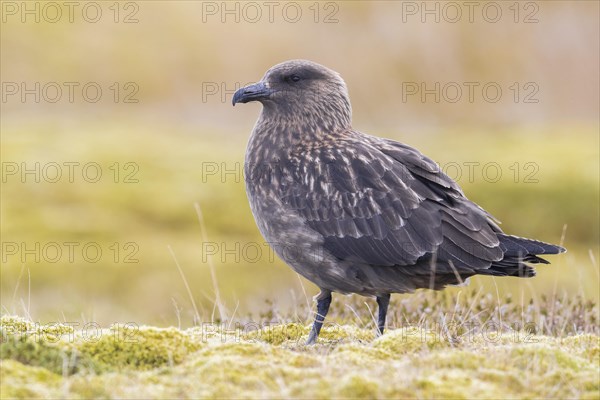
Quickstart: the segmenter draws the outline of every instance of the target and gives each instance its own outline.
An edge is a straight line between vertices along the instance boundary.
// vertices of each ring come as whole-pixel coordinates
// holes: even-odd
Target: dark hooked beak
[[[236,91],[233,97],[232,101],[233,107],[237,103],[245,103],[262,99],[268,97],[271,93],[271,91],[262,81],[257,83],[244,87]]]

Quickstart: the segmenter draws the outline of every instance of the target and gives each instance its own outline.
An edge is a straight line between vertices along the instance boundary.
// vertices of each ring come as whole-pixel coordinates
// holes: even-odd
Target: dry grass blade
[[[193,310],[194,308],[195,323],[200,323],[201,321],[200,315],[197,307],[191,290],[189,286],[188,282],[182,269],[170,245],[167,245],[169,251],[177,267],[184,284],[189,297],[192,304]]]
[[[208,255],[207,259],[211,275],[212,282],[215,295],[215,304],[219,311],[221,321],[227,319],[227,312],[225,307],[222,301],[218,284],[214,263],[211,255]],[[204,221],[203,214],[199,203],[195,203],[194,206],[197,214],[200,227],[201,231],[201,237],[203,244],[208,242],[207,238],[206,227]]]

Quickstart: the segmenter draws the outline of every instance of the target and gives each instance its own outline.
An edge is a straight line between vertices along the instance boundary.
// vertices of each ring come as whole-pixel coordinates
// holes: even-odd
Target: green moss
[[[62,337],[71,335],[75,332],[74,327],[58,323],[52,324],[46,324],[42,325],[38,328],[38,332],[44,336],[46,340],[56,340]]]
[[[0,318],[0,331],[1,331],[3,340],[4,340],[10,337],[23,336],[33,337],[33,339],[51,343],[55,343],[61,340],[64,336],[68,336],[68,340],[73,340],[75,329],[71,326],[59,323],[43,324],[35,323],[26,319],[17,316],[5,315]]]
[[[249,332],[241,337],[245,340],[254,341],[259,341],[275,345],[282,345],[280,344],[304,346],[311,330],[311,326],[306,326],[296,323],[289,323],[287,324],[266,326],[261,329]],[[342,342],[354,341],[369,342],[373,340],[375,336],[375,331],[360,329],[353,326],[333,324],[325,324],[320,333],[317,343],[318,346],[326,346],[335,345]]]
[[[313,368],[318,368],[322,366],[322,360],[316,357],[302,353],[297,353],[291,355],[287,360],[288,365],[291,367],[300,369]]]
[[[75,331],[72,326],[61,324],[39,324],[17,316],[2,316],[0,320],[2,332],[2,342],[0,346],[0,359],[4,360],[11,359],[27,365],[42,367],[54,373],[70,375],[84,370],[99,372],[101,368],[94,360],[79,352],[72,345],[75,340]]]
[[[162,329],[146,327],[140,328],[128,325],[113,325],[108,332],[104,334],[96,341],[86,341],[79,345],[79,349],[82,353],[88,355],[103,365],[113,368],[134,368],[143,370],[181,363],[188,354],[200,348],[200,344],[194,341],[186,334],[174,328]]]
[[[211,348],[203,349],[194,355],[194,361],[187,365],[186,373],[197,377],[210,391],[212,397],[224,398],[239,397],[241,393],[259,392],[266,389],[271,392],[277,389],[276,377],[273,373],[274,369],[278,370],[278,364],[283,357],[280,349],[260,343],[225,343]]]
[[[198,355],[200,360],[209,360],[215,357],[223,358],[228,357],[240,357],[251,358],[255,360],[266,360],[276,349],[273,347],[264,345],[263,343],[245,342],[239,342],[235,343],[225,343],[218,346],[214,346],[203,349]]]
[[[342,381],[339,395],[344,398],[365,399],[373,399],[378,397],[379,390],[379,386],[376,382],[366,379],[363,377],[354,375],[349,377],[343,383]]]
[[[527,345],[519,345],[512,348],[505,349],[512,357],[516,366],[525,369],[534,367],[540,371],[547,371],[553,368],[559,368],[565,371],[573,370],[578,372],[583,365],[587,364],[585,360],[576,355],[548,343],[538,343]]]
[[[489,367],[481,368],[482,360],[479,360],[479,366],[477,374],[478,378],[483,381],[501,387],[510,387],[514,391],[521,392],[527,389],[522,379],[516,373],[498,369],[494,369]],[[476,367],[471,369],[477,369]]]
[[[383,349],[382,349],[362,344],[358,342],[345,343],[336,347],[331,353],[329,357],[330,360],[335,363],[340,363],[344,365],[348,368],[355,368],[359,370],[371,367],[375,368],[383,362],[388,362],[395,357]]]
[[[447,342],[436,332],[416,327],[404,328],[391,331],[373,341],[373,346],[386,351],[392,354],[402,354],[448,347],[451,345]]]
[[[27,319],[16,316],[8,315],[3,315],[0,319],[0,329],[2,333],[3,339],[5,335],[12,335],[21,334],[25,333],[29,331],[33,331],[35,324]]]
[[[88,375],[84,376],[74,376],[74,377],[69,386],[69,392],[73,394],[73,397],[84,399],[107,399],[111,398],[110,392],[110,388],[105,385],[102,381],[98,379],[93,375]]]
[[[301,343],[309,333],[309,328],[300,324],[294,323],[287,323],[289,324],[277,325],[271,325],[263,327],[260,329],[252,331],[244,335],[243,339],[250,341],[259,341],[275,345],[279,345],[283,343]]]
[[[441,374],[436,374],[430,377],[418,379],[415,384],[415,391],[420,398],[440,398],[463,399],[468,398],[465,394],[466,389],[471,386],[471,382],[460,373],[452,372],[445,372]]]
[[[361,329],[351,325],[345,325],[331,324],[324,327],[319,336],[319,341],[327,342],[352,341],[369,342],[373,340],[376,335],[374,330],[369,330]]]
[[[33,398],[120,398],[134,396],[144,398],[380,398],[575,398],[594,399],[598,397],[598,335],[581,335],[564,338],[536,335],[524,342],[519,335],[499,333],[492,336],[476,336],[452,345],[429,330],[420,331],[413,328],[392,330],[373,340],[373,331],[349,326],[327,327],[317,346],[304,346],[309,327],[297,324],[282,324],[260,332],[251,332],[242,337],[229,335],[227,340],[210,340],[202,344],[195,329],[185,330],[117,325],[103,331],[96,342],[84,340],[83,332],[76,331],[54,343],[18,333],[2,343],[4,359],[1,366],[2,397]],[[30,331],[29,322],[14,320],[17,332]],[[73,358],[76,368],[64,369],[61,361]],[[99,369],[87,368],[78,360],[88,360]]]
[[[561,344],[576,351],[583,357],[590,361],[593,361],[600,365],[600,337],[593,335],[587,334],[585,335],[579,335],[575,336],[567,337],[561,340]]]
[[[59,346],[54,344],[50,344],[42,340],[35,340],[34,337],[23,336],[19,337],[10,337],[0,345],[0,358],[3,360],[9,359],[18,361],[23,364],[42,367],[57,374],[73,374],[83,370],[99,372],[101,370],[100,366],[89,357],[84,354],[81,354],[76,350],[66,346]]]
[[[25,365],[17,361],[11,360],[3,360],[0,364],[0,380],[2,383],[0,386],[0,398],[4,399],[11,398],[27,399],[36,398],[47,398],[54,397],[50,394],[58,388],[61,383],[61,376],[53,373],[44,368]]]
[[[427,377],[417,380],[419,388],[428,393],[427,397],[451,397],[455,398],[466,397],[464,393],[470,393],[472,397],[515,397],[519,398],[548,397],[571,398],[598,391],[597,363],[590,362],[577,355],[577,345],[572,348],[562,345],[558,339],[538,336],[535,343],[520,343],[504,344],[490,343],[485,346],[477,344],[456,350],[433,351],[413,356],[411,365],[417,370],[432,370]],[[464,383],[457,385],[461,378]],[[452,383],[447,379],[452,375]],[[575,387],[572,382],[578,382]],[[458,385],[461,389],[456,391]]]

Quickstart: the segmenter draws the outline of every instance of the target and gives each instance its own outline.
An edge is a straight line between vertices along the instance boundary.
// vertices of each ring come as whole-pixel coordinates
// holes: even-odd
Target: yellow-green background
[[[532,280],[475,278],[470,285],[533,299],[544,293],[579,294],[598,301],[599,181],[599,33],[598,2],[537,2],[536,23],[522,22],[531,9],[520,3],[519,22],[515,23],[511,3],[500,2],[503,16],[498,23],[487,22],[477,10],[471,23],[465,14],[458,24],[419,15],[402,17],[402,2],[338,2],[335,23],[324,23],[324,13],[336,9],[319,2],[319,22],[314,22],[313,2],[297,2],[304,14],[298,23],[287,22],[277,7],[272,21],[235,21],[234,16],[203,16],[201,1],[137,1],[136,23],[115,23],[111,2],[99,2],[104,14],[98,23],[87,23],[76,10],[73,24],[64,17],[58,24],[6,15],[1,28],[1,82],[41,82],[98,82],[105,92],[99,103],[86,103],[77,90],[73,104],[64,97],[56,103],[25,101],[14,95],[1,103],[1,154],[3,163],[99,163],[105,177],[99,183],[87,183],[76,173],[74,182],[42,182],[10,176],[1,185],[1,241],[43,245],[50,242],[98,243],[105,252],[98,263],[85,262],[78,252],[72,264],[65,255],[58,264],[6,255],[1,268],[2,312],[26,313],[45,321],[95,321],[102,325],[117,321],[167,325],[192,323],[193,307],[168,245],[173,251],[187,279],[202,318],[211,321],[215,296],[194,203],[203,209],[207,238],[222,250],[258,246],[263,250],[260,261],[248,262],[255,254],[218,254],[212,259],[224,305],[237,316],[274,307],[264,302],[271,299],[278,309],[287,309],[317,292],[313,285],[300,279],[278,259],[272,259],[252,220],[240,175],[202,175],[208,164],[240,171],[247,138],[261,107],[255,103],[231,108],[231,91],[239,85],[258,80],[269,66],[290,58],[309,58],[339,71],[348,83],[354,111],[354,127],[366,132],[399,140],[416,147],[444,166],[458,163],[464,175],[458,180],[467,195],[500,219],[506,232],[559,244],[563,235],[568,254],[555,257]],[[485,102],[478,91],[473,103],[464,98],[455,103],[414,96],[403,102],[402,87],[404,82],[426,82],[430,88],[437,82],[496,82],[504,91],[498,103]],[[108,87],[114,83],[136,82],[138,103],[114,103]],[[110,166],[117,162],[138,165],[137,183],[113,183]],[[135,243],[140,247],[134,263],[114,262],[109,247],[113,243]],[[534,82],[539,88],[537,103],[514,102],[509,86]],[[481,165],[492,162],[501,166],[502,178],[490,183],[481,175]],[[537,183],[524,182],[524,163],[535,163]],[[465,175],[470,162],[480,162],[472,182]],[[223,88],[214,96],[202,92],[208,85]],[[510,167],[517,163],[522,169],[516,183]],[[121,18],[133,9],[120,4]]]

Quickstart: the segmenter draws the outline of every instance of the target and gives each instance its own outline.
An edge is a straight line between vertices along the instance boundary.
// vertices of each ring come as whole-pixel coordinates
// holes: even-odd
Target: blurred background
[[[202,320],[211,321],[217,295],[210,272],[212,264],[221,302],[233,318],[272,309],[292,309],[318,292],[314,286],[296,275],[270,252],[254,223],[245,195],[242,172],[245,146],[260,109],[259,103],[231,107],[231,96],[238,87],[260,79],[270,66],[291,58],[308,58],[338,71],[347,82],[353,106],[353,126],[360,131],[405,142],[431,157],[464,188],[465,194],[502,221],[505,232],[565,245],[570,252],[551,258],[552,265],[540,267],[534,280],[474,278],[469,285],[529,299],[548,293],[598,300],[599,214],[599,2],[542,2],[225,2],[158,1],[45,3],[2,1],[1,42],[1,147],[2,169],[1,214],[1,312],[27,314],[40,321],[94,321],[104,326],[115,321],[162,325],[192,325],[195,303]],[[198,217],[195,204],[203,211],[203,225]]]

